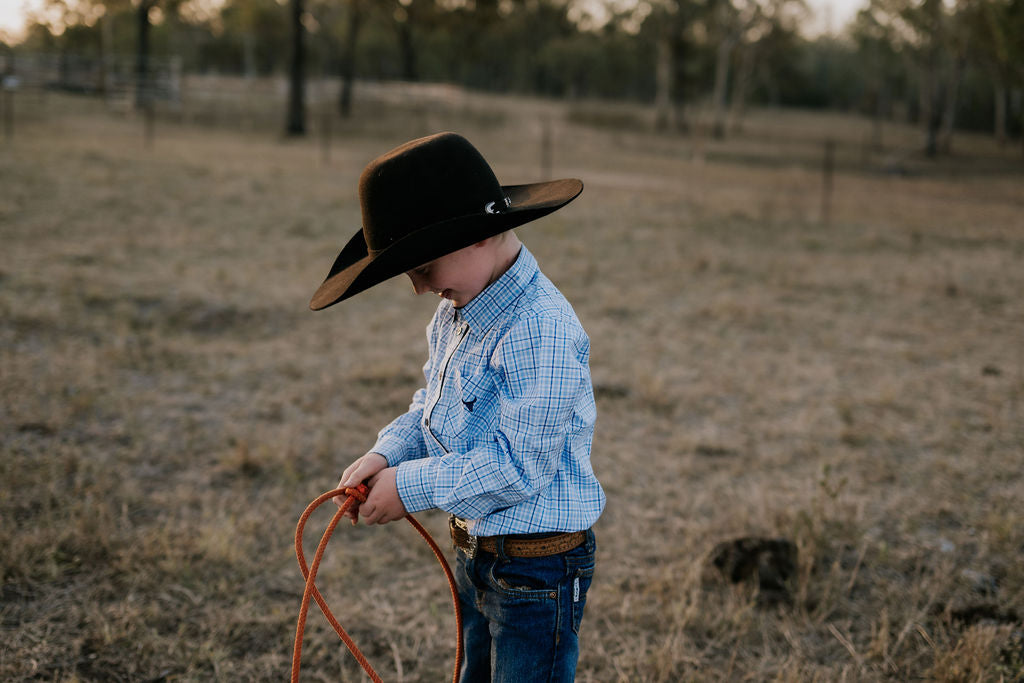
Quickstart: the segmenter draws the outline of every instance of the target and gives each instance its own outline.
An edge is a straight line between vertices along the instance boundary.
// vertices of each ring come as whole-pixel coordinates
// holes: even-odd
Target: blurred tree
[[[706,34],[706,27],[699,20],[707,11],[710,0],[652,0],[642,26],[640,38],[653,44],[654,54],[653,59],[655,126],[657,130],[665,130],[671,127],[682,132],[689,128],[685,115],[685,104],[692,89],[691,85],[694,52]]]
[[[864,21],[877,24],[892,42],[893,49],[907,54],[909,68],[917,74],[918,118],[923,124],[925,131],[925,153],[933,158],[941,149],[949,149],[954,121],[957,89],[965,61],[965,33],[957,26],[942,0],[922,0],[919,5],[915,0],[871,0]]]
[[[150,73],[149,61],[150,57],[150,44],[151,12],[156,9],[159,0],[139,0],[136,8],[137,30],[136,66],[135,70],[136,78],[135,106],[140,109],[145,108],[151,104],[150,83],[149,79]]]
[[[960,6],[959,18],[972,38],[972,51],[991,80],[993,104],[992,130],[997,141],[1003,145],[1007,139],[1007,113],[1008,95],[1010,88],[1024,86],[1024,5],[1021,0],[963,0]]]
[[[533,55],[528,73],[529,81],[517,85],[520,90],[546,95],[577,98],[594,97],[650,101],[654,94],[654,44],[645,37],[650,27],[641,27],[629,21],[613,20],[594,30],[570,30],[542,41]]]
[[[113,43],[112,21],[115,15],[135,11],[135,106],[143,109],[151,100],[152,92],[150,60],[151,42],[151,27],[154,16],[174,16],[184,0],[45,0],[38,19],[51,33],[63,37],[58,42],[64,61],[70,49],[81,47],[81,43],[89,43],[92,36],[97,38],[100,68],[97,87],[102,91],[106,90]],[[94,28],[97,23],[101,26],[98,31]]]
[[[358,65],[373,60],[360,53],[360,40],[367,26],[374,30],[374,39],[378,36],[376,29],[386,24],[393,33],[394,51],[397,56],[398,68],[382,76],[412,81],[419,80],[418,34],[430,21],[435,12],[434,0],[392,0],[377,3],[364,0],[347,0],[343,3],[319,2],[317,14],[323,27],[323,42],[327,54],[325,58],[331,69],[336,69],[341,81],[338,100],[338,109],[341,116],[348,117],[351,113],[354,85]]]
[[[857,53],[865,75],[865,89],[861,104],[872,118],[872,145],[878,151],[885,145],[882,136],[882,121],[893,116],[895,94],[909,88],[904,67],[904,60],[899,51],[900,43],[895,37],[891,26],[877,21],[873,13],[868,10],[860,10],[851,26],[850,34],[856,46]]]
[[[784,44],[783,34],[796,35],[800,19],[806,18],[807,8],[804,0],[712,0],[705,15],[708,26],[709,42],[714,45],[715,68],[712,95],[713,113],[712,134],[717,138],[725,137],[727,129],[737,129],[745,109],[757,59]]]
[[[946,51],[948,51],[947,64],[942,87],[941,111],[936,143],[939,150],[947,154],[951,152],[954,127],[960,90],[968,62],[968,48],[971,41],[970,28],[961,21],[961,7],[958,3],[954,8],[953,13],[944,12],[940,35]]]
[[[499,84],[499,89],[577,96],[583,91],[591,88],[590,75],[574,69],[571,75],[563,72],[545,59],[550,55],[544,49],[549,45],[561,45],[570,54],[585,48],[594,36],[580,30],[568,17],[568,3],[538,0],[534,2],[518,1],[501,21],[491,28],[492,35],[497,35],[502,47],[502,55],[493,65],[495,72],[505,74],[505,84]]]
[[[305,83],[306,72],[305,67],[305,30],[303,22],[305,13],[304,0],[290,0],[289,11],[291,34],[291,47],[289,65],[287,117],[285,131],[287,136],[304,136],[306,132]]]
[[[716,45],[715,54],[715,74],[712,98],[713,110],[712,135],[717,138],[722,138],[725,134],[727,91],[730,69],[734,52],[747,33],[753,31],[762,19],[762,9],[756,0],[711,0],[708,7],[707,20],[712,38]]]
[[[653,103],[658,127],[686,130],[685,105],[702,96],[711,104],[717,134],[739,129],[747,101],[808,107],[858,108],[875,118],[875,144],[881,145],[881,120],[903,115],[923,126],[926,148],[937,154],[947,148],[955,126],[987,127],[1002,141],[1024,127],[1021,99],[1024,0],[872,0],[851,28],[851,41],[826,36],[808,40],[799,35],[803,0],[452,0],[296,0],[300,11],[280,0],[227,0],[222,4],[193,0],[44,0],[59,10],[38,15],[48,30],[33,29],[21,50],[56,52],[68,69],[67,84],[86,82],[81,75],[115,53],[135,53],[112,78],[135,79],[137,98],[145,96],[142,74],[152,71],[151,58],[182,54],[186,70],[266,75],[286,73],[289,83],[287,130],[305,118],[305,80],[311,72],[341,76],[338,108],[351,111],[354,78],[430,80],[489,90],[572,97],[633,98]],[[89,75],[102,91],[106,77]]]
[[[666,130],[671,126],[683,132],[688,128],[684,113],[686,86],[686,74],[685,65],[688,47],[688,32],[691,28],[693,19],[701,9],[696,0],[670,0],[653,6],[644,24],[653,27],[653,40],[655,47],[654,80],[655,84],[654,106],[656,130]]]
[[[105,92],[107,87],[107,69],[110,59],[111,49],[110,16],[114,12],[128,7],[127,0],[81,0],[77,1],[61,0],[48,0],[37,7],[36,24],[46,29],[51,39],[47,42],[55,45],[60,55],[61,74],[60,79],[63,87],[70,86],[66,69],[70,54],[99,56],[99,67],[96,86],[99,92]],[[99,32],[92,29],[98,24],[102,27]],[[53,36],[60,36],[60,40],[53,40]]]
[[[362,0],[348,0],[348,15],[345,36],[342,47],[340,62],[340,73],[342,81],[338,104],[340,114],[344,117],[350,116],[352,103],[354,81],[356,72],[357,42],[364,20],[365,8]]]
[[[183,55],[193,69],[201,71],[217,70],[243,74],[248,77],[265,76],[283,67],[285,58],[289,55],[290,27],[288,21],[282,21],[282,6],[275,0],[234,0],[224,5],[212,16],[194,16],[191,22],[196,33],[195,44],[190,52]]]
[[[415,32],[418,22],[422,20],[421,15],[431,10],[429,0],[394,0],[391,12],[401,58],[401,79],[408,81],[419,81],[419,74]]]
[[[758,10],[755,19],[742,35],[737,47],[736,72],[733,83],[726,129],[737,132],[741,127],[742,120],[758,63],[767,64],[784,61],[792,57],[788,48],[798,36],[799,22],[807,16],[807,7],[804,0],[758,0]]]
[[[240,39],[242,55],[243,71],[247,78],[253,78],[258,72],[257,43],[261,38],[265,40],[270,37],[256,33],[261,29],[260,18],[263,3],[250,1],[234,2],[231,7],[224,10],[221,16],[232,16],[235,21],[235,28]]]

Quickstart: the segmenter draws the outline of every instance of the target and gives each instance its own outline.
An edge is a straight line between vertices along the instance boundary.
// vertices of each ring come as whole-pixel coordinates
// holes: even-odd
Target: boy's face
[[[496,268],[493,240],[489,239],[446,255],[406,273],[412,283],[416,294],[431,292],[452,301],[456,309],[464,306],[494,281]]]

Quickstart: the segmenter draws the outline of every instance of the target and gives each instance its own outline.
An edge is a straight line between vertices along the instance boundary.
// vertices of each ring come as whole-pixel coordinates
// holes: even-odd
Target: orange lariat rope
[[[383,683],[380,677],[330,610],[325,600],[315,585],[315,577],[328,542],[336,526],[346,512],[354,507],[357,516],[359,503],[365,502],[369,489],[364,483],[354,488],[337,489],[324,493],[311,502],[300,518],[296,529],[295,548],[297,559],[305,581],[305,586],[296,631],[291,670],[291,683],[297,683],[299,676],[302,643],[311,596],[315,600],[333,628],[374,683]],[[307,567],[302,547],[302,538],[306,521],[315,509],[328,500],[341,495],[346,495],[347,499],[335,514],[324,533],[318,546],[311,567]],[[463,657],[461,609],[454,577],[450,567],[438,545],[422,525],[408,513],[405,518],[421,535],[433,551],[446,575],[453,598],[457,641],[453,683],[457,683]]]

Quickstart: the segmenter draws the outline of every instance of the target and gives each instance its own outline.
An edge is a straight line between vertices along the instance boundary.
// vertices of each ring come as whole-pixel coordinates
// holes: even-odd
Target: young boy
[[[502,187],[479,152],[460,135],[444,133],[408,142],[367,165],[358,184],[364,225],[345,247],[310,304],[315,311],[327,307],[395,275],[407,273],[417,294],[431,292],[443,298],[428,327],[429,357],[424,368],[426,386],[415,392],[409,409],[381,431],[373,448],[345,469],[338,487],[367,482],[371,491],[358,512],[367,524],[383,524],[424,509],[439,508],[450,513],[450,528],[457,555],[455,571],[463,613],[464,683],[495,682],[572,681],[578,656],[578,631],[594,567],[595,541],[591,527],[603,509],[606,497],[591,468],[590,452],[596,413],[588,364],[589,341],[574,312],[511,229],[563,207],[582,191],[582,182],[572,179]]]

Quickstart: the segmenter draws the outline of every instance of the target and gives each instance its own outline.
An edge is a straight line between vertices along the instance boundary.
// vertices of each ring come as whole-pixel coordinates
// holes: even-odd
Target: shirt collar
[[[520,250],[518,257],[506,272],[463,307],[457,310],[457,318],[466,321],[473,330],[487,330],[504,310],[521,295],[527,286],[534,278],[538,270],[537,261],[524,245]]]

